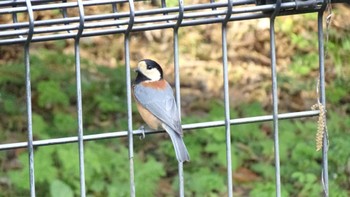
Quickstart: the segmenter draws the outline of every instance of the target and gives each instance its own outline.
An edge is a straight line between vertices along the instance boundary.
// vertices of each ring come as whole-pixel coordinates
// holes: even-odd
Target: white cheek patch
[[[138,66],[138,70],[144,75],[151,80],[147,80],[150,82],[157,81],[161,79],[161,75],[159,71],[155,68],[149,70],[148,68],[147,70],[147,65],[144,61],[140,61],[142,62],[139,62]]]
[[[143,73],[147,70],[147,66],[145,62],[146,61],[142,61],[138,63],[138,70],[139,70]]]
[[[149,81],[157,81],[161,79],[160,72],[155,68],[154,68],[150,70],[145,70],[147,71],[143,73],[147,78],[152,79]]]

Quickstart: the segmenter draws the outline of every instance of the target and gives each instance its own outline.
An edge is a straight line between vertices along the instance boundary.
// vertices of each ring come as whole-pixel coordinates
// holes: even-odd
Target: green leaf
[[[45,139],[50,137],[47,130],[48,126],[47,124],[41,115],[35,113],[34,112],[32,116],[33,126],[33,131],[34,135],[35,135],[42,139]]]
[[[265,180],[274,180],[275,174],[275,169],[273,165],[269,163],[263,163],[262,162],[258,163],[252,164],[251,168],[256,172],[260,174],[264,177]]]
[[[57,180],[53,180],[50,184],[50,193],[51,197],[73,197],[74,195],[73,191],[69,185],[68,186],[65,182],[55,179]]]
[[[279,27],[279,29],[283,32],[287,33],[291,33],[293,30],[294,25],[295,27],[294,23],[294,20],[291,18],[284,18],[280,20],[277,20],[277,27]]]
[[[54,164],[53,155],[56,149],[57,148],[52,146],[50,147],[41,147],[36,150],[34,154],[35,158],[35,163],[34,168],[35,166],[35,171],[36,181],[39,182],[50,182],[58,176],[58,170]]]
[[[263,115],[265,112],[261,104],[257,102],[251,102],[253,103],[243,104],[244,105],[240,106],[241,111],[242,109],[242,113],[244,117],[257,116]]]
[[[98,108],[103,112],[114,112],[121,111],[126,108],[125,107],[124,101],[119,99],[118,97],[109,93],[105,94],[99,94],[95,95],[94,100],[95,98],[95,102],[97,102]]]
[[[226,164],[226,147],[224,143],[218,144],[220,143],[208,143],[205,147],[205,151],[206,153],[210,153],[214,156],[211,156],[212,159],[211,159],[213,163],[212,164],[212,165],[219,164],[223,166],[227,165]]]
[[[201,135],[200,132],[196,132],[198,133],[185,134],[184,141],[189,152],[190,158],[192,163],[193,162],[203,163],[203,160],[207,158],[203,158],[202,154],[203,152],[203,150],[202,146],[198,146],[198,137],[196,137]],[[170,155],[173,156],[174,156],[174,154]]]
[[[85,172],[85,176],[86,182],[92,182],[94,178],[97,174],[102,174],[103,172],[103,165],[107,165],[106,164],[99,161],[103,161],[102,158],[103,156],[100,154],[102,153],[106,154],[107,151],[103,151],[100,146],[94,143],[93,144],[89,144],[86,146],[85,155],[85,161],[90,161],[85,166],[86,170]]]
[[[271,182],[267,182],[263,181],[265,182],[261,182],[254,184],[254,185],[253,189],[250,191],[249,196],[252,197],[268,197],[275,196],[276,194],[276,190],[275,183]],[[290,196],[287,191],[283,189],[283,187],[282,186],[281,196],[285,197]]]
[[[252,140],[253,139],[260,139],[264,137],[264,135],[261,131],[258,123],[254,123],[250,124],[245,124],[237,125],[233,127],[232,132],[233,137],[239,141],[244,142],[248,142]]]
[[[226,137],[225,134],[225,130],[222,126],[221,128],[208,128],[203,130],[207,131],[205,133],[209,135],[211,140],[213,141],[208,141],[207,137],[206,140],[206,141],[211,142],[209,143],[216,142],[221,142],[225,141]]]
[[[264,156],[267,158],[274,154],[274,143],[272,139],[268,139],[264,138],[266,139],[262,139],[259,144],[261,145],[260,150],[260,151],[257,152],[261,152],[263,157]]]
[[[76,130],[77,126],[77,120],[76,118],[72,116],[72,114],[57,112],[58,113],[54,114],[54,118],[53,123],[56,129],[61,132],[67,133],[71,133],[71,132]]]
[[[104,191],[105,189],[106,183],[104,181],[100,180],[93,180],[93,181],[90,187],[88,188],[95,192],[99,192],[99,193]]]
[[[0,68],[0,84],[2,85],[7,83],[11,83],[21,85],[23,85],[24,71],[24,64],[22,63],[17,63],[15,64],[9,64],[1,65]]]
[[[162,163],[156,161],[153,157],[149,157],[145,163],[141,163],[141,162],[136,160],[135,165],[135,169],[137,169],[135,172],[135,177],[136,193],[141,194],[141,196],[155,196],[155,192],[159,189],[158,186],[158,181],[159,183],[161,177],[165,175],[165,170]]]
[[[19,113],[18,101],[16,97],[11,95],[4,95],[3,97],[5,98],[0,98],[0,104],[2,99],[3,101],[3,105],[1,105],[5,112],[10,115],[14,115]]]
[[[298,195],[299,196],[319,196],[321,193],[321,186],[319,183],[315,174],[302,172],[294,172],[291,177],[296,180],[296,186],[300,188]]]
[[[65,173],[62,173],[63,181],[64,179],[67,183],[71,184],[75,182],[77,185],[79,178],[79,165],[78,148],[76,144],[74,146],[69,144],[70,145],[63,145],[58,149],[57,150],[57,158],[59,162],[59,164],[61,168],[60,169],[60,170]]]
[[[69,98],[68,97],[63,91],[60,86],[59,82],[50,80],[48,81],[43,81],[38,84],[37,88],[38,94],[39,92],[38,105],[41,107],[50,107],[54,105],[57,105],[68,106],[69,102]]]
[[[350,51],[350,40],[349,36],[346,40],[345,37],[342,41],[342,49],[348,51]]]
[[[225,178],[224,176],[220,176],[219,173],[213,173],[213,171],[208,168],[203,168],[198,169],[198,171],[184,176],[189,178],[185,179],[186,188],[190,188],[195,192],[195,196],[207,196],[216,191],[222,192],[226,189],[225,182],[224,183]]]
[[[331,86],[326,88],[326,92],[327,100],[328,100],[332,103],[339,103],[340,100],[347,95],[348,95],[348,92],[346,88],[337,86]]]
[[[328,192],[333,195],[331,196],[338,197],[348,197],[349,195],[348,196],[348,191],[346,190],[344,186],[336,182],[336,181],[331,179],[330,181],[329,188],[330,191]]]
[[[225,115],[224,107],[223,103],[219,102],[212,102],[211,106],[210,106],[211,108],[209,114],[210,118],[213,120],[220,120],[224,119]]]
[[[29,176],[28,159],[28,155],[26,154],[21,154],[18,159],[20,163],[22,166],[22,168],[18,170],[12,170],[8,172],[8,175],[10,179],[12,184],[17,188],[21,190],[29,190]]]
[[[291,40],[292,44],[296,45],[298,48],[302,48],[304,49],[310,46],[312,46],[310,42],[312,41],[310,39],[306,39],[305,36],[298,34],[292,33],[291,36]]]
[[[313,52],[314,53],[302,54],[297,54],[293,56],[293,62],[291,66],[291,70],[297,74],[300,75],[306,75],[310,74],[311,71],[318,68],[318,54]]]

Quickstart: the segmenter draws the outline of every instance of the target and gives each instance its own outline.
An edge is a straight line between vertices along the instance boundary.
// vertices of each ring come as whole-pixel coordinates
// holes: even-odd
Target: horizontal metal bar
[[[72,30],[77,30],[79,26],[78,24],[74,24],[70,25],[64,25],[60,26],[46,27],[36,28],[34,33],[45,33],[58,32]],[[120,20],[116,21],[116,20],[105,22],[101,22],[89,23],[85,24],[84,28],[88,29],[91,28],[95,28],[110,27],[110,26],[114,27],[118,25],[127,25],[129,20],[125,19],[126,20]],[[177,15],[167,15],[162,17],[156,16],[152,16],[152,17],[136,19],[134,24],[146,23],[166,21],[175,20],[177,19]],[[226,14],[224,9],[220,11],[202,12],[201,12],[186,14],[184,16],[185,19],[193,18],[206,17],[219,17],[217,16]],[[24,30],[18,30],[6,31],[0,32],[0,37],[13,36],[26,35],[28,31],[23,29]],[[265,11],[274,9],[272,5],[267,5],[266,8],[262,8],[261,10]],[[247,12],[244,10],[238,10],[238,9],[234,12],[239,13]],[[120,17],[121,15],[117,16]],[[265,6],[260,6],[263,7]]]
[[[68,18],[56,19],[52,19],[40,21],[35,21],[34,24],[37,28],[39,26],[50,25],[65,24],[70,23],[79,22],[79,17],[70,17]],[[113,13],[96,15],[86,16],[84,21],[103,20],[111,19],[115,20],[117,18],[129,17],[129,12],[119,12],[117,13]],[[143,16],[160,14],[178,12],[178,7],[173,7],[169,8],[161,8],[157,9],[145,10],[135,11],[135,16]],[[189,5],[184,7],[184,11],[194,11],[198,10],[225,7],[228,5],[224,3],[215,3],[209,4],[205,4]],[[0,25],[0,30],[9,29],[26,28],[30,24],[27,22],[19,22],[21,23],[9,24],[4,24]],[[234,6],[241,5],[252,4],[255,2],[251,0],[241,0],[233,3]]]
[[[39,34],[45,33],[60,32],[64,32],[70,30],[78,30],[79,26],[78,24],[72,24],[70,25],[63,25],[59,26],[45,27],[35,28],[35,29],[34,33]],[[127,19],[123,20],[115,20],[104,22],[86,23],[84,27],[85,31],[87,29],[99,28],[110,27],[114,27],[120,25],[127,25],[129,21],[130,20]],[[166,15],[168,16],[159,17],[155,16],[146,18],[135,19],[135,24],[149,23],[154,22],[159,22],[172,20],[176,20],[177,16],[175,15]],[[25,35],[29,32],[28,31],[23,29],[24,30],[18,30],[6,31],[0,32],[0,37],[17,36],[21,35]]]
[[[60,2],[61,3],[48,4],[40,5],[36,5],[32,7],[33,11],[39,11],[55,9],[68,8],[78,7],[78,3],[76,2],[68,2],[64,3]],[[115,3],[125,3],[129,1],[125,0],[91,0],[89,1],[83,1],[83,6],[88,6],[101,5]],[[11,8],[1,9],[0,10],[0,14],[6,14],[15,13],[26,12],[28,8],[24,7],[9,7]]]
[[[35,21],[34,23],[36,27],[40,26],[49,25],[56,25],[60,24],[63,25],[68,23],[72,23],[79,22],[79,17],[70,17],[72,18],[55,19],[40,21]],[[119,18],[128,17],[130,12],[121,12],[119,13],[115,13],[99,15],[86,16],[85,21],[102,20]],[[270,5],[252,6],[245,8],[237,8],[232,11],[236,14],[252,12],[263,11],[270,11],[274,9],[274,5]],[[169,13],[178,11],[178,8],[166,8],[149,10],[141,11],[136,11],[134,16],[141,16],[159,14]],[[221,3],[214,3],[212,4],[204,4],[193,6],[186,6],[184,10],[193,10],[217,8],[226,5]],[[5,29],[14,29],[25,28],[28,26],[28,22],[21,22],[23,23],[10,24],[6,24],[0,25],[0,29],[4,30]],[[296,5],[293,1],[288,3],[282,4],[282,8],[287,9],[291,9],[296,7]],[[194,17],[200,17],[206,16],[211,12],[207,12],[201,16],[199,12],[192,16],[192,14],[186,14],[187,18]],[[225,14],[225,9],[219,13],[212,11],[213,14],[209,16],[216,16],[219,14]],[[239,2],[235,2],[234,5],[239,5],[244,3],[248,3],[250,1],[241,1]],[[111,24],[112,27],[116,24]]]
[[[17,1],[12,0],[8,0],[6,1],[0,1],[0,6],[21,6],[25,5],[25,0],[15,0]],[[53,0],[31,0],[31,1],[33,5],[38,5],[52,2],[56,2]],[[332,0],[331,4],[332,3],[345,3],[349,4],[350,2],[349,0]],[[254,3],[255,3],[255,1],[251,1]],[[111,2],[113,1],[108,1]],[[97,4],[92,4],[95,5]],[[84,5],[85,7],[85,4]]]
[[[125,33],[127,27],[119,27],[119,28],[99,30],[91,31],[83,33],[82,37],[86,37],[104,35],[121,33]],[[141,26],[133,26],[132,32],[144,31],[151,30],[160,29],[173,28],[177,24],[173,22],[169,22],[164,24],[156,24]],[[54,40],[67,39],[75,38],[75,34],[66,33],[64,34],[45,35],[43,36],[33,37],[32,42],[38,42]],[[209,24],[222,22],[225,19],[221,18],[211,18],[209,19],[202,19],[187,21],[182,22],[181,26],[191,26],[205,24]],[[270,16],[267,14],[247,14],[243,15],[231,17],[230,21],[245,20],[261,18]],[[0,45],[15,44],[21,43],[25,42],[26,38],[12,38],[14,39],[0,40]]]
[[[0,6],[11,6],[26,5],[26,4],[25,0],[3,0],[5,1],[0,1]],[[33,5],[42,4],[46,3],[53,2],[53,0],[31,0],[31,4]]]
[[[126,131],[118,131],[116,132],[112,132],[99,134],[85,135],[83,136],[83,140],[86,141],[114,138],[126,137],[129,133]],[[72,137],[68,137],[42,140],[33,141],[33,146],[43,146],[59,144],[72,143],[77,142],[78,138],[76,136]],[[235,125],[253,123],[264,122],[273,120],[273,115],[265,115],[263,116],[259,116],[243,118],[231,119],[230,122],[231,125]],[[219,121],[213,121],[207,122],[186,124],[182,126],[183,130],[197,129],[206,128],[219,127],[225,125],[225,120]],[[299,118],[317,116],[319,115],[319,110],[309,111],[296,112],[280,114],[278,115],[278,119],[282,120],[287,119]],[[5,150],[21,148],[27,148],[27,142],[18,142],[16,143],[0,144],[0,150]],[[165,131],[161,130],[146,130],[144,134],[149,134],[162,133]],[[142,135],[142,130],[133,130],[133,135]]]
[[[120,33],[125,33],[127,27],[116,27],[112,29],[106,29],[84,32],[82,37],[84,37],[113,34]],[[176,23],[172,22],[166,22],[168,23],[157,24],[153,24],[141,26],[133,26],[132,32],[144,31],[157,29],[174,28]],[[33,37],[32,42],[37,42],[53,40],[68,39],[74,38],[76,34],[65,33],[61,34],[46,35]],[[225,20],[221,17],[216,17],[214,18],[187,20],[182,22],[180,26],[189,26],[206,24],[219,23]],[[259,13],[253,13],[251,14],[244,14],[231,16],[230,21],[247,20],[260,18],[269,17],[269,14]],[[12,38],[10,39],[0,40],[0,45],[14,44],[23,43],[25,42],[26,38]],[[299,13],[317,12],[319,10],[309,10],[307,11],[303,10]],[[111,24],[118,25],[117,21],[116,23],[111,22]],[[292,1],[290,4],[294,4]],[[297,13],[299,12],[294,12]],[[134,19],[137,20],[139,19]]]
[[[79,17],[70,17],[72,18],[55,19],[39,21],[35,21],[34,23],[36,27],[34,33],[33,42],[38,42],[43,41],[74,38],[75,34],[65,32],[73,30],[78,30],[78,24],[71,24],[79,21]],[[125,33],[126,29],[127,28],[119,26],[128,24],[129,12],[123,12],[119,13],[85,16],[85,21],[95,21],[97,22],[86,23],[86,28],[89,29],[97,28],[114,27],[111,29],[97,29],[85,32],[82,36],[85,37],[90,36],[111,34],[120,33]],[[176,19],[178,15],[164,15],[162,16],[151,16],[140,18],[135,18],[135,25],[131,31],[143,31],[156,29],[173,28],[175,24],[170,21]],[[184,16],[185,21],[182,22],[181,26],[197,25],[222,22],[222,17],[217,17],[226,14],[226,10],[212,10],[208,11],[191,13],[185,13]],[[15,36],[15,38],[6,38],[0,41],[0,45],[20,43],[26,42],[22,36],[27,34],[28,30],[22,28],[27,28],[28,22],[21,22],[23,23],[7,24],[0,25],[0,29],[17,29],[13,30],[0,32],[0,37],[8,37]],[[230,17],[230,21],[239,20],[245,20],[266,17],[269,15],[259,13],[243,14],[241,13],[258,12],[266,12],[271,11],[275,8],[273,4],[265,5],[234,8],[232,12],[237,15]],[[164,8],[148,10],[136,11],[134,16],[145,16],[149,15],[169,13],[178,11],[178,8],[174,7],[175,8]],[[184,10],[192,10],[217,8],[228,5],[224,3],[210,3],[204,4],[192,5],[184,7]],[[289,2],[282,4],[282,8],[286,9],[290,12],[291,9],[296,9],[297,6],[295,2]],[[233,3],[234,6],[239,5],[245,5],[254,2],[250,0],[241,0]],[[318,9],[311,9],[306,12],[316,12]],[[100,21],[98,20],[112,19],[112,21]],[[213,17],[208,19],[198,19],[196,18]],[[159,24],[149,24],[147,23],[164,22]],[[117,18],[125,18],[125,20],[114,20]],[[40,34],[45,34],[47,33],[53,33],[50,35],[37,35]],[[315,5],[315,2],[307,2],[311,5]],[[301,13],[305,13],[305,10],[300,10]],[[60,25],[47,27],[47,25],[55,25]],[[142,24],[147,24],[143,26]]]

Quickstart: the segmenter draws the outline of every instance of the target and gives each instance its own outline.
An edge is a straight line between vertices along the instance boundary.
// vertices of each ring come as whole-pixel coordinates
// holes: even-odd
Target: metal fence
[[[166,7],[166,0],[161,0],[161,7],[156,9],[135,11],[133,0],[90,0],[86,1],[78,0],[74,2],[47,0],[6,0],[0,2],[0,15],[12,14],[12,20],[5,24],[0,24],[0,45],[23,44],[25,55],[24,62],[26,70],[26,96],[28,127],[28,141],[24,142],[0,144],[0,150],[5,150],[21,148],[28,148],[30,188],[31,197],[35,196],[34,147],[68,143],[79,143],[80,179],[80,195],[85,196],[86,191],[84,173],[84,141],[123,137],[128,137],[129,143],[130,183],[130,196],[135,196],[133,153],[133,135],[140,135],[142,130],[132,130],[132,108],[129,43],[131,32],[170,28],[173,28],[174,68],[177,105],[181,106],[180,92],[178,31],[181,27],[217,23],[222,23],[222,56],[224,87],[225,120],[220,121],[202,122],[183,125],[183,129],[193,129],[224,126],[226,134],[227,178],[227,184],[228,196],[233,196],[232,183],[230,125],[269,121],[273,121],[275,162],[276,190],[276,196],[281,196],[278,123],[279,120],[313,116],[318,116],[320,111],[307,111],[278,114],[278,102],[274,23],[277,16],[318,12],[319,79],[319,98],[322,104],[326,106],[325,93],[324,52],[323,31],[323,13],[328,3],[324,0],[288,0],[284,1],[280,0],[273,1],[259,0],[228,0],[228,2],[217,2],[213,0],[203,4],[185,5],[183,0],[178,0],[178,7]],[[75,52],[78,128],[77,136],[33,141],[31,97],[30,46],[32,42],[41,42],[61,39],[75,39]],[[126,82],[128,113],[128,130],[108,133],[89,135],[83,135],[83,124],[80,64],[80,47],[79,42],[81,38],[109,34],[124,34]],[[273,110],[271,115],[232,119],[230,118],[227,46],[227,24],[233,21],[255,19],[260,18],[270,18],[270,37]],[[328,196],[327,135],[324,135],[323,142],[322,178],[324,196]],[[62,18],[56,19],[34,20],[34,12],[45,10],[61,10]],[[85,16],[84,7],[106,5],[111,7],[113,13],[100,14]],[[179,162],[179,180],[180,196],[184,196],[184,188],[183,165]],[[72,17],[67,17],[67,8],[78,8],[80,16]],[[17,17],[18,13],[27,13],[29,22],[18,22]],[[130,7],[128,12],[119,12],[116,4],[126,4]],[[146,134],[157,133],[163,131],[146,131]]]

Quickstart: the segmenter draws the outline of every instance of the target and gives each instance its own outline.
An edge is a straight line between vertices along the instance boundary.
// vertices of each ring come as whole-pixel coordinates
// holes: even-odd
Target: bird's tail
[[[182,138],[178,133],[168,126],[164,124],[162,124],[163,127],[169,135],[172,141],[175,151],[177,159],[179,162],[190,161],[189,154]]]

